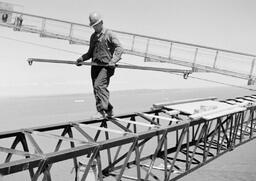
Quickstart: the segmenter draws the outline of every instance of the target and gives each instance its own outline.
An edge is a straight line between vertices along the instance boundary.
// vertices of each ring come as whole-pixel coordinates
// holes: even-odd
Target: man
[[[104,67],[102,66],[91,66],[91,76],[94,94],[96,101],[96,106],[97,110],[101,117],[105,118],[106,117],[113,117],[113,107],[109,101],[109,95],[108,86],[110,81],[110,77],[114,75],[115,68],[115,64],[120,60],[123,52],[123,49],[119,41],[112,31],[108,30],[103,27],[103,21],[99,13],[94,12],[89,15],[90,26],[96,31],[90,36],[90,42],[88,52],[81,56],[77,61],[77,65],[80,66],[82,62],[87,60],[91,58],[93,63],[100,64],[109,65]]]

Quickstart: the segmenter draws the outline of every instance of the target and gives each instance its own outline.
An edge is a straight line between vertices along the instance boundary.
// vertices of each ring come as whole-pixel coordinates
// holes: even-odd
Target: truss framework
[[[120,180],[176,180],[211,161],[225,153],[233,150],[238,146],[255,138],[256,127],[255,114],[255,108],[256,95],[253,95],[218,101],[214,98],[207,98],[177,101],[179,102],[154,104],[153,108],[149,111],[135,113],[114,117],[110,119],[86,120],[19,130],[0,133],[0,142],[6,142],[10,143],[0,147],[0,158],[4,157],[3,161],[0,165],[0,174],[7,175],[28,171],[32,181],[40,180],[39,176],[48,181],[52,180],[52,166],[58,165],[61,161],[72,160],[75,171],[72,177],[77,181],[86,179],[91,169],[94,168],[96,176],[99,180],[113,179]],[[228,108],[221,108],[221,111],[208,110],[191,114],[183,110],[174,110],[173,107],[182,107],[183,105],[194,104],[201,105],[206,101],[219,105],[223,105]],[[42,138],[50,140],[46,145]],[[65,142],[70,143],[70,147],[63,143]]]

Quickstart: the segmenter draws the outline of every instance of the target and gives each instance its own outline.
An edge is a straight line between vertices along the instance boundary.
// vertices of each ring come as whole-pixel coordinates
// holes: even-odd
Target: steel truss
[[[143,57],[145,61],[152,62],[156,61],[175,64],[191,68],[193,72],[200,71],[212,72],[248,80],[248,85],[254,84],[256,79],[255,72],[255,67],[256,55],[211,47],[165,39],[131,33],[113,30],[117,34],[125,49],[125,53],[136,56]],[[14,11],[4,9],[0,9],[0,14],[10,15],[10,22],[4,22],[0,20],[0,26],[4,27],[11,28],[15,31],[18,31],[39,34],[40,37],[51,38],[66,40],[71,44],[88,45],[92,31],[90,27],[87,25],[40,16]],[[247,66],[239,69],[235,67],[230,66],[229,61],[235,62],[240,66]]]
[[[0,133],[0,158],[4,158],[0,166],[0,173],[5,176],[11,174],[28,171],[32,181],[41,180],[53,180],[53,167],[66,160],[72,160],[72,167],[76,170],[71,174],[75,181],[86,180],[89,172],[94,168],[97,179],[102,180],[114,179],[119,180],[176,180],[193,171],[222,155],[234,149],[238,146],[255,138],[256,127],[255,114],[255,107],[256,95],[252,95],[233,99],[218,101],[214,98],[208,98],[188,100],[169,103],[155,104],[150,111],[121,115],[110,119],[84,120],[19,130]],[[222,105],[226,105],[231,107],[216,111],[212,110],[200,113],[190,114],[181,110],[172,109],[172,106],[183,105],[202,102],[203,101],[209,101],[216,102]],[[61,173],[65,178],[65,174],[70,175],[70,173]],[[81,172],[81,164],[84,168]],[[49,141],[42,140],[42,138],[49,140]],[[64,142],[68,142],[68,147]]]

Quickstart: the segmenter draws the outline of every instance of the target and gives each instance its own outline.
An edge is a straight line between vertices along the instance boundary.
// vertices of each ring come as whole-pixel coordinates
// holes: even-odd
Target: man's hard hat
[[[101,15],[100,14],[96,12],[92,12],[91,14],[90,12],[89,19],[91,28],[92,27],[96,25],[102,21]]]

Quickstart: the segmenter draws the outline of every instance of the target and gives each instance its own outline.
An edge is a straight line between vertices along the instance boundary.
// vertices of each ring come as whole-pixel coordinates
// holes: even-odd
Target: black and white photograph
[[[177,181],[256,181],[256,176],[256,37],[256,0],[107,0],[0,0],[0,165],[0,181]]]

